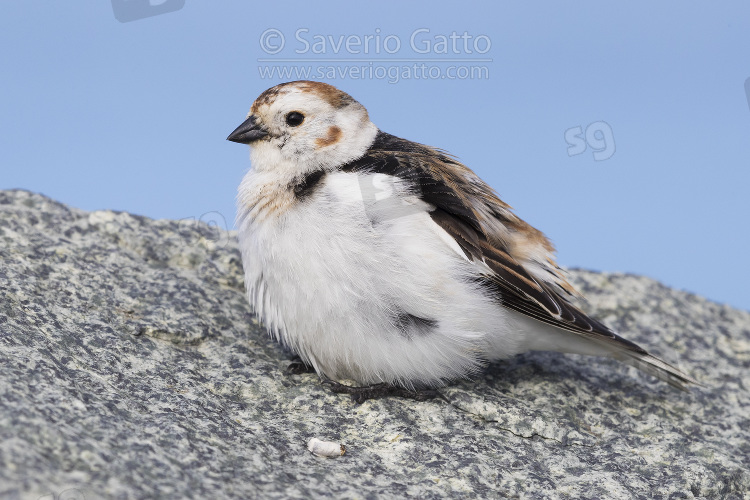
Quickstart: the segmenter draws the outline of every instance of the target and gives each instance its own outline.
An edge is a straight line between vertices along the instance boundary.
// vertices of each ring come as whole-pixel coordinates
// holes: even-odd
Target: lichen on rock
[[[166,221],[109,211],[83,212],[25,190],[0,191],[0,498],[38,498],[44,495],[69,498],[225,498],[396,497],[743,498],[750,492],[750,398],[747,375],[750,364],[750,314],[632,275],[572,271],[573,281],[590,300],[584,307],[631,339],[689,372],[707,386],[684,394],[612,360],[533,352],[491,365],[473,381],[460,381],[442,390],[449,403],[439,399],[425,402],[388,398],[357,405],[346,397],[333,394],[312,374],[288,375],[285,370],[291,356],[269,338],[246,304],[236,236],[194,221]],[[347,444],[346,454],[334,460],[320,459],[306,450],[313,436]]]

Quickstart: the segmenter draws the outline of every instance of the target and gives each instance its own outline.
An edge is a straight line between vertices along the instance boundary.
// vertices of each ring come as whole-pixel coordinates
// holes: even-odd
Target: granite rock
[[[490,365],[479,377],[441,389],[447,400],[413,401],[390,397],[357,405],[346,396],[332,394],[313,374],[289,375],[285,370],[291,355],[272,341],[251,313],[245,299],[236,235],[192,220],[158,220],[112,211],[83,212],[25,190],[0,191],[0,499],[191,498],[307,498],[325,496],[353,498],[409,497],[428,498],[747,498],[750,490],[750,314],[632,275],[572,271],[573,282],[590,298],[583,308],[706,384],[685,394],[615,361],[549,353],[531,353]],[[311,437],[346,445],[346,455],[323,459],[306,450]]]

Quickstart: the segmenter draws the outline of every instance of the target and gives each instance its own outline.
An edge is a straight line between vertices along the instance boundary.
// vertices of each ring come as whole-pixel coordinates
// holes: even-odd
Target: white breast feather
[[[312,196],[279,215],[260,224],[248,218],[240,205],[239,235],[249,299],[259,317],[277,338],[291,347],[320,372],[332,378],[349,378],[365,383],[434,384],[469,374],[482,364],[487,353],[494,357],[514,355],[521,350],[521,342],[511,324],[513,315],[498,306],[472,279],[483,271],[465,258],[446,233],[432,221],[427,211],[431,206],[408,194],[401,180],[389,176],[390,194],[385,198],[373,196],[366,186],[378,186],[378,192],[388,192],[378,174],[336,173],[327,174]],[[394,323],[394,316],[401,312],[436,322],[436,327],[426,335],[405,335]],[[245,192],[262,181],[262,176],[251,171],[241,185]]]

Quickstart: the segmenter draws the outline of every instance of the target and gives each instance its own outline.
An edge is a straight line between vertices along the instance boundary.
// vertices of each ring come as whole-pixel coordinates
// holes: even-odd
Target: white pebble
[[[345,446],[339,443],[333,442],[322,441],[316,438],[311,438],[308,443],[308,450],[312,453],[318,456],[332,458],[344,455],[346,451]]]

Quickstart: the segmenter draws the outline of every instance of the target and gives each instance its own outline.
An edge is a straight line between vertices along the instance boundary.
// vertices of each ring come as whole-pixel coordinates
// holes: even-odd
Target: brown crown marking
[[[279,94],[291,91],[297,89],[306,93],[312,93],[318,96],[330,104],[333,108],[341,108],[356,102],[351,96],[331,85],[321,82],[301,80],[279,84],[266,90],[256,99],[251,108],[251,113],[256,113],[261,106],[269,105],[276,99]]]

